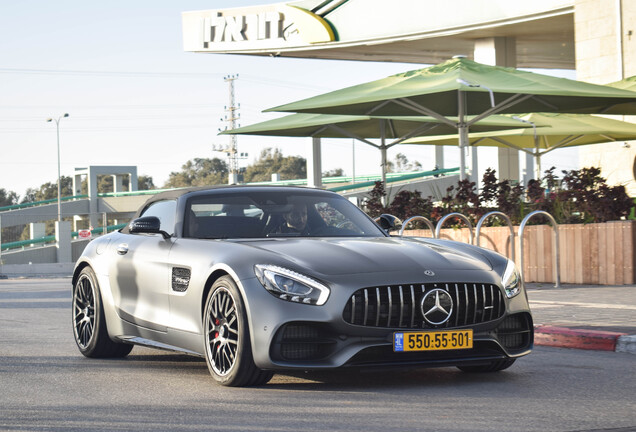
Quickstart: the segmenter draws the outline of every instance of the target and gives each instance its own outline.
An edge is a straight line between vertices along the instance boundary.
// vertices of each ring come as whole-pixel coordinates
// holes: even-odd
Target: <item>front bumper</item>
[[[344,366],[439,365],[463,364],[519,357],[530,352],[533,342],[533,328],[531,314],[524,312],[504,317],[487,330],[484,325],[473,328],[473,347],[468,349],[410,352],[393,352],[393,330],[385,330],[383,336],[350,336],[336,332],[329,324],[306,322],[294,322],[283,325],[276,334],[270,347],[269,354],[271,361],[278,366],[286,368],[318,368]],[[393,329],[398,332],[405,329]]]
[[[355,289],[332,289],[331,295],[325,306],[311,306],[282,301],[269,294],[255,278],[241,281],[245,291],[254,360],[258,368],[275,370],[296,369],[319,369],[343,367],[438,366],[463,365],[485,363],[495,360],[515,358],[528,354],[533,346],[533,323],[526,297],[523,293],[512,299],[505,298],[505,312],[498,318],[490,321],[461,326],[452,326],[434,330],[472,329],[474,343],[471,349],[398,353],[393,351],[393,333],[397,331],[424,331],[428,329],[399,327],[383,328],[349,324],[343,317],[345,308]]]

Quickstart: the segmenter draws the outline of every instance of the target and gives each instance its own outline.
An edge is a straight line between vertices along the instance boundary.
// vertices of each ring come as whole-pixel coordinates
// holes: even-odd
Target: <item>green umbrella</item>
[[[623,89],[632,91],[636,91],[636,76],[631,76],[633,77],[626,78],[622,80],[614,82],[607,84],[609,86],[621,89]]]
[[[621,104],[623,114],[636,114],[636,94],[625,90],[495,66],[484,65],[464,58],[455,58],[438,65],[395,75],[382,79],[338,90],[266,110],[306,113],[365,115],[381,116],[420,115],[431,116],[459,130],[461,155],[460,160],[460,174],[463,179],[465,171],[465,155],[464,149],[468,142],[468,128],[478,121],[495,113],[554,112],[577,113],[598,113]],[[476,115],[473,119],[467,120],[466,115]]]
[[[512,129],[479,133],[469,133],[468,138],[469,146],[484,146],[511,147],[535,156],[537,175],[538,179],[541,170],[540,165],[541,156],[556,149],[566,147],[636,139],[636,124],[607,118],[584,114],[531,113],[519,116],[522,121],[532,124],[537,127],[533,129]],[[444,135],[442,136],[425,136],[412,138],[404,141],[403,144],[457,145],[457,135]]]
[[[386,152],[388,148],[398,144],[409,138],[420,135],[443,134],[453,132],[455,128],[434,118],[421,116],[381,117],[338,115],[316,114],[293,114],[287,116],[247,126],[221,132],[221,134],[267,135],[272,136],[336,138],[351,138],[356,139],[381,150],[382,160],[382,181],[385,181]],[[473,130],[486,131],[528,127],[524,123],[506,116],[493,116],[487,120],[483,120],[474,124]],[[368,139],[381,139],[379,146]],[[390,143],[386,144],[386,139],[392,139]],[[469,122],[473,118],[468,116]],[[458,120],[451,118],[454,122]]]
[[[607,84],[609,86],[620,89],[629,91],[636,92],[636,76],[631,76],[633,77],[626,78],[622,80]],[[623,111],[624,105],[618,105],[616,106],[610,107],[602,114],[627,114]]]

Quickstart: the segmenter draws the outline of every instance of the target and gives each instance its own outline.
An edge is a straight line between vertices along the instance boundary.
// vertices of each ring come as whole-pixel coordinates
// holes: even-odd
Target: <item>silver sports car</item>
[[[226,386],[244,386],[265,384],[276,370],[310,370],[343,367],[385,367],[456,366],[467,372],[494,372],[510,367],[516,358],[529,353],[533,345],[533,323],[524,287],[513,261],[491,251],[452,241],[391,236],[348,200],[332,192],[304,188],[232,186],[214,188],[184,189],[160,193],[149,199],[126,228],[91,241],[78,261],[73,274],[73,333],[80,352],[88,357],[125,357],[135,344],[180,351],[205,357],[213,379]]]

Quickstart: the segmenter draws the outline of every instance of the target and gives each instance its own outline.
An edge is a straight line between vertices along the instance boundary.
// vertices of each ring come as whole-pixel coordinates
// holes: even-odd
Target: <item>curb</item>
[[[536,325],[535,330],[534,341],[535,345],[590,350],[595,350],[636,353],[636,335],[629,335],[622,333],[593,330],[573,329],[565,327],[560,327],[545,325]]]
[[[617,341],[616,352],[625,352],[629,353],[636,354],[636,335],[630,335],[626,336],[620,336]]]

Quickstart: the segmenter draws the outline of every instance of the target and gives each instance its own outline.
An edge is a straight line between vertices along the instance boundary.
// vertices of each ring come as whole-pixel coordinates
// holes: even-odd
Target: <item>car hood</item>
[[[412,271],[416,269],[429,270],[491,270],[492,266],[484,255],[475,248],[470,254],[453,248],[420,240],[387,237],[385,238],[344,238],[271,239],[265,240],[241,241],[244,245],[274,254],[279,258],[289,261],[301,268],[308,268],[315,272],[327,275],[336,275],[393,271]]]

